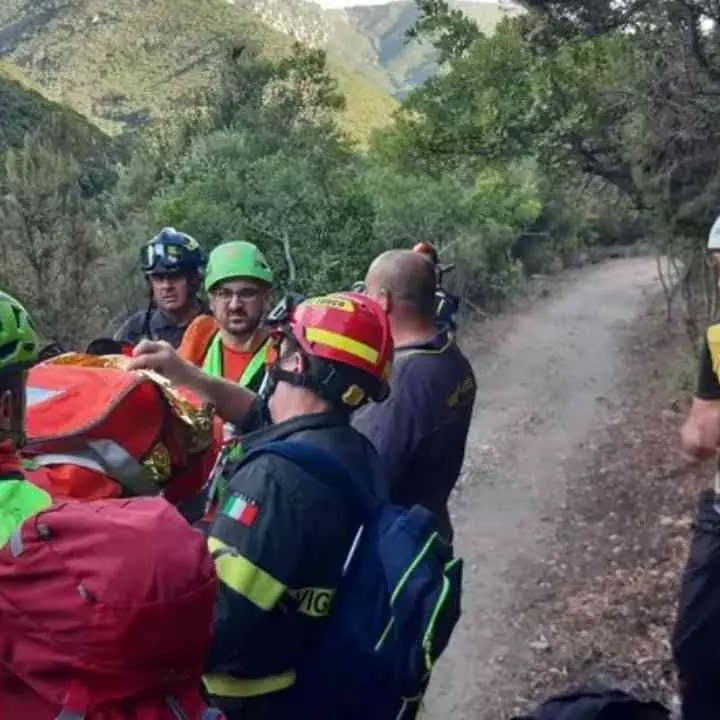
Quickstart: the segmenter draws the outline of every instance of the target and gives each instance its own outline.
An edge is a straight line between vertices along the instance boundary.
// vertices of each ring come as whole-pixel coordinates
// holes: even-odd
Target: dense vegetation
[[[720,57],[716,27],[720,17],[714,1],[670,0],[618,4],[603,0],[569,2],[527,0],[527,14],[505,20],[494,35],[486,37],[472,21],[440,0],[416,0],[422,12],[412,34],[432,42],[441,56],[444,70],[407,98],[390,127],[377,132],[369,148],[360,151],[339,125],[344,100],[321,52],[297,47],[292,55],[270,58],[247,47],[226,49],[218,81],[186,108],[169,119],[104,146],[105,165],[75,141],[31,128],[20,147],[7,151],[2,201],[3,285],[27,299],[39,315],[48,336],[71,343],[98,332],[139,303],[143,288],[134,266],[138,244],[169,223],[195,235],[208,248],[225,239],[244,238],[261,245],[277,269],[281,285],[308,292],[344,287],[360,277],[376,252],[427,238],[439,244],[444,259],[458,263],[457,285],[475,305],[496,306],[531,273],[577,262],[590,248],[648,237],[681,268],[684,289],[695,318],[714,309],[714,284],[704,284],[704,238],[717,210]]]

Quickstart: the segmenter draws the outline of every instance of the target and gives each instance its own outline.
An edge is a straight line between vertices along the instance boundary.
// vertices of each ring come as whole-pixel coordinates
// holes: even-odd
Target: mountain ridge
[[[290,52],[293,40],[262,22],[257,13],[244,11],[223,0],[115,0],[111,5],[105,0],[4,0],[0,5],[0,57],[17,65],[50,100],[62,103],[85,115],[106,132],[117,133],[126,127],[146,124],[193,102],[196,90],[211,85],[215,78],[223,45],[233,43],[255,48],[268,57],[279,57]],[[373,84],[345,68],[336,59],[330,62],[330,67],[347,99],[347,110],[341,118],[343,127],[356,139],[363,140],[374,129],[387,123],[397,103]]]
[[[407,42],[406,33],[419,17],[419,12],[413,0],[398,0],[377,5],[353,5],[342,8],[325,9],[311,0],[231,0],[235,6],[256,14],[263,22],[303,43],[326,49],[330,56],[400,100],[438,70],[435,50],[427,43],[419,41]],[[491,33],[502,18],[520,13],[520,7],[506,0],[491,0],[475,3],[464,0],[449,0],[452,9],[459,9],[475,21],[483,32]]]

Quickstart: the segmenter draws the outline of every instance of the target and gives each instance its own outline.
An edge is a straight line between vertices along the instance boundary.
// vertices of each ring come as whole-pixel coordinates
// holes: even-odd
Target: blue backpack
[[[359,530],[349,551],[342,579],[323,629],[297,669],[297,685],[288,695],[290,717],[311,720],[409,720],[417,714],[433,666],[446,647],[461,613],[462,558],[453,558],[451,545],[439,535],[431,512],[417,505],[409,509],[380,503],[332,455],[317,446],[293,441],[278,441],[265,444],[244,458],[271,452],[292,461],[342,496],[358,519]]]

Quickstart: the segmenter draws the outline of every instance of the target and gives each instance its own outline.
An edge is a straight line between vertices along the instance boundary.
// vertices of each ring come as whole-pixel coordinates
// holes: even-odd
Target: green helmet
[[[205,290],[208,291],[219,282],[235,278],[250,278],[262,281],[271,285],[273,281],[273,274],[263,254],[254,244],[243,241],[232,241],[220,245],[213,249],[208,258],[205,275]]]
[[[33,323],[29,315],[21,303],[6,293],[0,291],[0,373],[5,373],[25,368],[31,365],[37,360],[39,351],[39,339]]]

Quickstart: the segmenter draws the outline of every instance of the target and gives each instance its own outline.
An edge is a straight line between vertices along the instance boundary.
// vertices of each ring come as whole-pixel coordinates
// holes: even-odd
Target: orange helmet
[[[439,262],[439,257],[436,249],[431,243],[427,242],[419,242],[414,245],[413,251],[426,255],[435,265]]]
[[[277,379],[309,387],[329,401],[354,409],[369,399],[382,400],[387,396],[393,349],[393,345],[388,318],[382,308],[367,296],[351,292],[343,292],[307,299],[295,305],[290,298],[285,298],[268,316],[267,323],[278,347],[283,337],[293,337],[308,360],[308,370],[302,375],[293,375],[278,369],[276,363],[273,372]]]

